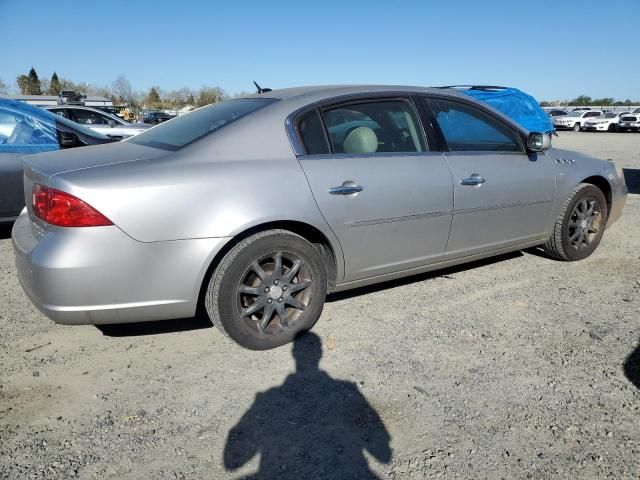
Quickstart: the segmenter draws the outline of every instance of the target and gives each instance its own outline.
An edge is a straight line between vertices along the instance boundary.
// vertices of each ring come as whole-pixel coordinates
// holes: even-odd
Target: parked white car
[[[621,117],[630,114],[630,112],[626,111],[617,113],[611,112],[607,112],[600,116],[589,119],[584,123],[583,129],[589,131],[604,131],[615,132],[619,131],[619,125]]]
[[[95,131],[114,139],[119,140],[125,139],[147,130],[151,125],[140,123],[130,123],[117,116],[98,109],[84,106],[66,105],[61,105],[57,106],[44,107],[53,113],[85,126]]]
[[[567,129],[576,131],[580,131],[587,121],[588,120],[594,117],[599,117],[603,115],[603,112],[599,110],[578,110],[570,112],[565,116],[556,117],[553,119],[554,127],[559,130],[563,129]]]
[[[621,131],[640,131],[640,113],[635,114],[627,114],[621,117],[619,127]]]

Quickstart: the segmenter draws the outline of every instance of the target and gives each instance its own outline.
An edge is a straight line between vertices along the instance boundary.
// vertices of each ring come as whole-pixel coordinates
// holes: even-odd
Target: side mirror
[[[108,125],[112,128],[114,128],[116,126],[116,122],[113,120],[109,119],[108,121]]]
[[[536,132],[533,132],[529,134],[527,141],[527,149],[532,152],[538,152],[546,150],[551,147],[551,138],[549,134]]]

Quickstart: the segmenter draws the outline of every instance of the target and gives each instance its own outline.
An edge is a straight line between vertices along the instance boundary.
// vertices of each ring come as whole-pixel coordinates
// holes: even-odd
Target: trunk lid
[[[117,142],[108,144],[67,149],[27,156],[22,159],[24,178],[24,197],[28,212],[33,218],[32,205],[32,191],[34,182],[50,187],[55,175],[114,164],[132,162],[162,157],[172,152],[169,151],[123,142]]]

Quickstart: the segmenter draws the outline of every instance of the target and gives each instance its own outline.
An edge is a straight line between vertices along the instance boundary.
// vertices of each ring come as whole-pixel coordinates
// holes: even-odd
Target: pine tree
[[[29,95],[41,95],[42,93],[41,88],[41,84],[37,74],[34,68],[32,67],[28,74],[29,86]]]
[[[155,87],[151,87],[146,100],[146,103],[150,105],[155,105],[159,104],[161,100],[158,91]]]
[[[48,93],[51,95],[59,95],[62,89],[62,86],[60,82],[56,72],[54,72],[51,78],[49,89]]]

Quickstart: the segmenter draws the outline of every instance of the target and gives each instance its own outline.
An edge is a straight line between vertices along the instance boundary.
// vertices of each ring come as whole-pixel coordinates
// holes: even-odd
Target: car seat
[[[353,129],[345,138],[343,145],[343,149],[345,153],[358,154],[364,154],[377,152],[378,146],[378,139],[376,134],[370,127],[361,126]]]

